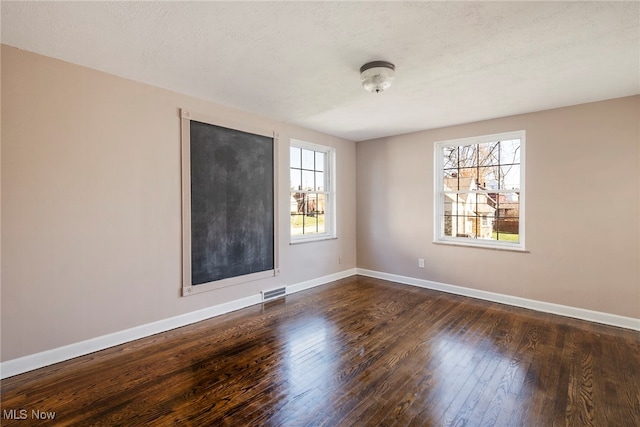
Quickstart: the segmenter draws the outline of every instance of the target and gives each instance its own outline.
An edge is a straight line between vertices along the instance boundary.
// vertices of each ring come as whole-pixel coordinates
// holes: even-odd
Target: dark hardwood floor
[[[640,333],[359,276],[353,277],[229,314],[11,378],[2,381],[2,425],[43,425],[31,411],[55,412],[54,425],[333,426],[640,426]],[[14,415],[27,414],[27,420],[11,420],[11,409]]]

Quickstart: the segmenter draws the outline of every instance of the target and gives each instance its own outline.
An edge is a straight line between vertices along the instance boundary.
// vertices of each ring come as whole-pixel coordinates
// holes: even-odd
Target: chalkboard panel
[[[275,216],[274,201],[274,138],[193,120],[188,120],[189,192],[189,207],[184,212],[190,214],[182,221],[190,221],[190,226],[183,229],[189,232],[190,247],[184,247],[183,251],[189,251],[190,265],[186,266],[190,271],[189,283],[182,284],[188,294],[208,284],[227,283],[226,279],[246,277],[250,281],[257,272],[275,272],[274,233]],[[226,284],[241,283],[241,279]],[[187,154],[183,145],[183,156]]]

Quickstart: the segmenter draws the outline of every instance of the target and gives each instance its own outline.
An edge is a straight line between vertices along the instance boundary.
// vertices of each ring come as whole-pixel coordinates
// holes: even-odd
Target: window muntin
[[[335,150],[332,148],[300,141],[292,140],[290,148],[290,220],[291,242],[297,242],[326,239],[335,237],[335,224],[334,197],[333,188],[334,182],[332,174],[333,170]]]
[[[507,133],[439,142],[435,143],[435,206],[434,239],[435,243],[445,243],[519,250],[524,250],[524,159],[525,131]]]

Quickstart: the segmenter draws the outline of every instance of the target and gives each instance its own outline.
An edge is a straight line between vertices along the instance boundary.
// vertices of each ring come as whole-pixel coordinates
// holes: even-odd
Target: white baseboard
[[[387,280],[395,282],[444,292],[481,299],[539,311],[608,325],[640,331],[640,319],[622,316],[579,308],[518,297],[447,284],[421,279],[381,272],[358,268],[357,274],[365,276]]]
[[[357,274],[357,268],[352,268],[354,269],[344,270],[344,271],[303,282],[293,285],[287,286],[287,294],[290,294],[302,291],[307,289],[334,281],[344,278],[352,276]]]
[[[10,360],[0,363],[0,379],[6,378],[98,351],[194,323],[254,305],[262,302],[261,296],[257,294],[251,296],[173,317],[150,323],[72,344]],[[287,294],[293,293],[331,282],[343,278],[356,275],[356,268],[288,286],[287,287]]]
[[[6,378],[115,346],[187,325],[261,303],[261,296],[258,294],[240,299],[121,331],[0,363],[0,379]],[[640,331],[640,319],[633,318],[512,296],[414,278],[364,269],[356,268],[295,284],[286,286],[288,295],[357,274],[454,294],[460,295],[521,307],[554,314]]]

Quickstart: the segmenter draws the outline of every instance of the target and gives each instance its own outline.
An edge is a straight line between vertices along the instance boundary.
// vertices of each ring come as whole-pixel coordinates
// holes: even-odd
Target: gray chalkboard
[[[274,138],[244,132],[191,120],[190,127],[191,233],[191,285],[197,285],[274,269]]]

